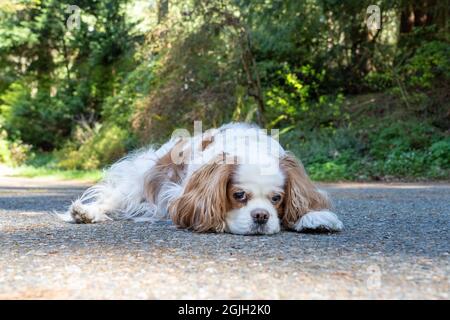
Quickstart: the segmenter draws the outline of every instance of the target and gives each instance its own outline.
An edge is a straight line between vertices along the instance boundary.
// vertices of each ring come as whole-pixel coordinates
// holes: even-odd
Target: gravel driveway
[[[61,211],[88,185],[74,182],[63,182],[34,179],[0,177],[0,299],[28,298],[161,299],[194,298],[211,299],[248,298],[293,299],[328,298],[449,299],[450,203],[450,184],[324,184],[334,200],[335,210],[344,222],[345,230],[338,234],[302,234],[286,232],[271,236],[240,236],[225,234],[199,234],[177,229],[169,222],[153,224],[123,221],[93,225],[74,225],[55,220],[49,213],[53,210]]]

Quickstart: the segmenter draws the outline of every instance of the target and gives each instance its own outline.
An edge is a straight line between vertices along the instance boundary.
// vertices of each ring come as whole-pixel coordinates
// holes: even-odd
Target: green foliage
[[[47,151],[60,144],[70,131],[70,124],[72,120],[72,114],[70,109],[70,105],[64,103],[63,99],[60,94],[51,99],[45,94],[38,92],[35,97],[32,97],[28,89],[23,85],[19,83],[13,83],[10,87],[0,98],[3,102],[1,108],[5,121],[5,127],[11,134],[34,146],[38,146]]]
[[[334,125],[346,117],[342,109],[342,105],[344,98],[342,94],[330,95],[321,94],[321,87],[325,77],[325,70],[318,72],[309,65],[302,66],[292,70],[289,66],[285,64],[282,70],[277,70],[278,84],[267,90],[266,95],[267,112],[270,118],[275,120],[269,125],[272,126],[286,123],[293,124],[299,123],[303,128],[308,129],[320,127],[326,128]]]
[[[4,83],[0,83],[0,99],[1,111],[5,119],[4,126],[10,135],[32,145],[37,150],[51,150],[62,146],[69,137],[79,119],[88,119],[94,121],[101,117],[102,105],[106,98],[112,95],[130,69],[134,67],[133,54],[136,37],[132,32],[133,24],[126,22],[122,8],[127,1],[104,1],[71,3],[83,7],[80,29],[68,30],[65,24],[69,15],[66,11],[67,5],[55,0],[26,1],[4,5],[9,9],[1,12],[2,17],[0,25],[0,66],[7,66],[0,79],[5,79]]]
[[[126,131],[114,125],[104,125],[96,125],[93,129],[85,127],[78,127],[75,131],[75,138],[59,151],[56,154],[58,161],[57,167],[63,169],[79,169],[90,170],[106,166],[119,159],[122,155],[126,153],[126,142],[128,135]]]
[[[305,133],[295,130],[283,136],[281,140],[285,145],[296,153],[303,162],[313,179],[326,181],[349,180],[380,180],[429,178],[430,179],[450,179],[450,140],[437,132],[435,128],[428,124],[408,120],[391,125],[382,123],[374,123],[369,134],[367,127],[361,126],[356,128],[317,130]]]
[[[305,165],[316,163],[325,163],[334,160],[344,158],[350,160],[360,157],[363,153],[365,147],[362,141],[355,131],[347,128],[333,129],[329,128],[320,130],[308,131],[304,133],[295,130],[281,137],[281,141],[288,148],[294,151],[302,160]]]
[[[423,4],[419,1],[377,1],[382,9],[382,29],[371,33],[364,22],[369,1],[297,0],[250,1],[246,0],[203,1],[197,0],[169,0],[169,9],[163,12],[135,0],[73,1],[81,10],[80,29],[68,30],[66,4],[56,0],[0,1],[0,161],[12,164],[26,163],[23,172],[49,173],[53,170],[88,170],[109,165],[135,147],[165,141],[176,127],[191,128],[194,120],[202,120],[204,128],[232,121],[258,122],[268,128],[281,128],[281,142],[302,159],[314,179],[324,180],[417,179],[422,178],[449,179],[449,111],[450,47],[448,40],[447,19],[441,12],[448,12],[448,4]],[[368,95],[374,99],[357,99]]]
[[[133,112],[139,108],[144,102],[145,98],[149,91],[152,83],[155,79],[154,69],[155,67],[155,60],[146,59],[141,63],[131,72],[127,75],[120,86],[116,95],[108,97],[104,102],[101,115],[104,120],[110,123],[112,123],[124,129],[129,129],[132,115],[133,117]]]
[[[15,170],[9,175],[14,176],[26,177],[30,178],[41,177],[68,180],[83,180],[91,182],[96,182],[102,178],[102,172],[99,170],[63,170],[51,168],[43,167],[28,166],[24,165],[13,169]]]
[[[450,169],[450,138],[445,139],[434,143],[432,145],[429,149],[429,159],[433,164],[434,165],[441,167],[445,169]]]
[[[313,180],[322,181],[335,181],[351,179],[352,178],[347,172],[347,168],[345,164],[339,164],[333,161],[322,163],[314,163],[307,167],[307,170],[310,176]]]
[[[158,58],[154,69],[157,79],[153,85],[145,103],[136,110],[134,125],[143,141],[150,140],[160,142],[170,136],[173,130],[180,127],[191,127],[194,120],[202,120],[204,126],[217,126],[224,122],[229,121],[238,114],[234,112],[238,107],[240,85],[245,83],[239,62],[242,53],[239,40],[240,32],[238,23],[231,9],[222,10],[218,2],[194,2],[191,15],[180,21],[169,21],[163,28],[165,36],[158,40],[164,49]]]
[[[438,139],[440,135],[435,127],[425,123],[419,123],[415,121],[405,121],[403,122],[397,122],[393,124],[388,123],[379,127],[371,133],[370,138],[371,142],[370,153],[375,159],[383,159],[387,155],[392,153],[395,158],[398,154],[412,150],[421,150],[425,149]]]
[[[371,72],[366,75],[364,79],[364,82],[366,86],[367,86],[369,90],[377,92],[391,88],[394,86],[394,77],[391,72],[388,71],[384,73],[376,72]]]
[[[4,163],[13,166],[22,165],[32,153],[30,152],[31,146],[24,144],[19,140],[13,141],[9,141],[6,131],[2,130],[0,133],[0,163]]]
[[[416,52],[405,64],[402,68],[402,73],[405,83],[409,86],[429,89],[436,84],[436,81],[450,81],[450,44],[445,42],[435,41],[431,41],[418,48]]]
[[[424,154],[420,152],[411,151],[407,152],[394,151],[389,154],[384,161],[376,163],[381,166],[380,171],[386,175],[407,176],[415,177],[422,173],[424,167],[426,163]]]
[[[0,163],[12,164],[11,163],[11,158],[10,143],[6,138],[5,140],[6,134],[7,133],[3,132],[2,133],[0,136]]]

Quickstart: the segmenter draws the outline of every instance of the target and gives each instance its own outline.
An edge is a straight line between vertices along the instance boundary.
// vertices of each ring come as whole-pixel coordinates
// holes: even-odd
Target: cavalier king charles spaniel
[[[170,218],[176,226],[199,232],[225,232],[242,235],[271,234],[279,232],[282,228],[297,231],[341,231],[344,225],[334,213],[330,211],[330,202],[325,192],[317,188],[308,177],[302,165],[293,155],[282,148],[277,140],[256,126],[242,123],[232,123],[192,136],[179,134],[158,149],[149,148],[132,153],[110,167],[106,172],[102,181],[86,190],[80,198],[73,202],[63,219],[78,223],[95,223],[116,219],[131,219],[135,221],[151,221]]]

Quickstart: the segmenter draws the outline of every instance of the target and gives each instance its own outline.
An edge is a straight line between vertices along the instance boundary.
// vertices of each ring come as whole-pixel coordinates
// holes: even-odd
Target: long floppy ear
[[[181,196],[170,203],[168,210],[172,220],[179,227],[191,229],[198,232],[205,232],[209,231],[218,232],[223,232],[225,228],[225,215],[228,210],[227,191],[228,184],[234,172],[235,164],[227,164],[223,162],[215,160],[215,161],[204,165],[192,174],[187,183]]]
[[[330,207],[330,203],[326,195],[317,189],[308,176],[302,164],[298,161],[294,155],[287,153],[284,157],[280,159],[280,166],[282,170],[286,175],[284,209],[282,218],[282,222],[285,227],[292,228],[295,223],[305,214],[310,211],[317,211],[331,208]]]

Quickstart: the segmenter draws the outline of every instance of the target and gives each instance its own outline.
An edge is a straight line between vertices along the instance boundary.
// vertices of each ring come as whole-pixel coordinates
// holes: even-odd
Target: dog
[[[170,218],[177,227],[199,232],[224,232],[241,235],[274,234],[283,229],[298,231],[323,231],[334,232],[342,230],[343,224],[330,209],[330,201],[326,193],[312,183],[300,161],[283,149],[276,139],[255,125],[243,123],[231,123],[190,137],[187,133],[175,135],[158,149],[148,148],[131,153],[111,166],[105,173],[103,180],[86,190],[81,197],[73,202],[66,213],[65,219],[77,223],[96,223],[118,219],[131,219],[135,221],[153,221]]]

